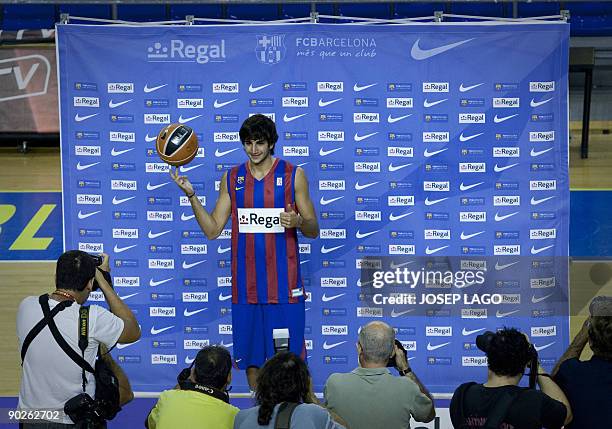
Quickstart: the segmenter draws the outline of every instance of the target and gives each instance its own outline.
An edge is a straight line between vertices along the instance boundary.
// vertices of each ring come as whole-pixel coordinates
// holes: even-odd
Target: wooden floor
[[[17,396],[19,387],[20,363],[15,332],[15,321],[17,306],[25,296],[36,295],[52,290],[55,264],[51,263],[0,263],[0,324],[3,328],[0,332],[0,396]],[[13,149],[0,148],[0,191],[61,191],[61,175],[59,149],[47,148],[34,148],[28,153],[24,155]],[[594,129],[590,144],[590,156],[587,160],[580,159],[579,141],[580,135],[573,131],[570,147],[570,182],[572,189],[612,189],[612,136]],[[588,311],[588,303],[590,298],[598,294],[612,295],[612,262],[573,262],[570,266],[570,297],[571,313],[578,316],[573,317],[571,322],[572,336],[576,333]]]

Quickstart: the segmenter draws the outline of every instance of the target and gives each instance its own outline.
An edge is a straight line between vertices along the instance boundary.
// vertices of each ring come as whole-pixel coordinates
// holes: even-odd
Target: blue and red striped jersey
[[[246,163],[232,168],[227,175],[227,186],[231,201],[232,244],[231,249],[232,303],[264,304],[269,303],[298,303],[304,300],[304,293],[300,270],[299,251],[296,229],[288,229],[280,233],[245,233],[239,231],[239,209],[248,209],[271,208],[284,209],[290,204],[295,208],[295,181],[296,167],[288,162],[277,158],[267,175],[260,180],[253,177]]]

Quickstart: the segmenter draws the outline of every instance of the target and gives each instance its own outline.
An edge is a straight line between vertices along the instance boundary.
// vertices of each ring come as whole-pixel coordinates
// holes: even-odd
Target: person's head
[[[526,366],[530,361],[533,355],[533,349],[524,334],[514,328],[505,328],[491,335],[484,350],[487,357],[489,370],[498,376],[516,377],[524,374]]]
[[[84,302],[92,289],[96,268],[95,260],[88,253],[78,250],[70,250],[62,254],[57,261],[56,268],[55,282],[56,288],[72,292],[79,303],[81,295],[85,296]]]
[[[608,297],[596,297],[591,304],[590,308],[591,316],[589,323],[588,335],[589,339],[589,343],[594,355],[608,360],[612,360],[612,298]]]
[[[394,330],[387,323],[376,321],[367,324],[361,329],[357,346],[359,357],[359,362],[363,365],[386,367],[389,358],[393,355],[395,335]]]
[[[257,379],[257,389],[256,396],[257,402],[260,406],[258,416],[258,423],[261,425],[266,425],[270,423],[271,416],[275,405],[284,402],[292,402],[301,403],[306,401],[310,387],[310,375],[306,364],[300,357],[290,352],[280,352],[267,361],[260,370]]]
[[[240,139],[247,154],[252,164],[259,164],[275,153],[274,149],[278,136],[274,122],[266,116],[261,114],[256,114],[245,120],[242,125],[239,132]]]
[[[230,354],[226,349],[220,346],[208,346],[201,349],[196,356],[190,377],[193,382],[206,386],[212,387],[223,390],[231,383],[231,376],[232,362]]]

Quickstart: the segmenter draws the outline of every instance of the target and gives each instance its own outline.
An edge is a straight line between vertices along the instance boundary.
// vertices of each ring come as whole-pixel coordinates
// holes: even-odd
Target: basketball
[[[156,149],[159,156],[163,161],[173,166],[181,166],[190,162],[196,156],[198,149],[198,143],[196,135],[192,128],[178,123],[174,123],[167,126],[160,131],[156,140]]]

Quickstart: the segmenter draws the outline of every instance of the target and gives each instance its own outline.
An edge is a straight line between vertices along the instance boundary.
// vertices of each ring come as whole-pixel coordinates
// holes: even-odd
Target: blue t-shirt
[[[295,409],[291,418],[290,429],[344,429],[344,426],[338,424],[332,420],[330,415],[326,409],[314,404],[300,404]],[[280,403],[275,406],[269,425],[262,426],[257,423],[259,406],[254,407],[240,411],[236,416],[234,422],[234,429],[273,429]]]

